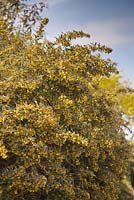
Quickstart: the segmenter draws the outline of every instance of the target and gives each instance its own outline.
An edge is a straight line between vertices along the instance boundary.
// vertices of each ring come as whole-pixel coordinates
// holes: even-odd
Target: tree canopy
[[[109,59],[104,59],[103,54],[109,54],[113,49],[97,43],[89,43],[88,45],[72,44],[73,39],[86,37],[90,38],[90,35],[81,31],[73,31],[62,34],[56,38],[54,42],[43,40],[43,28],[48,22],[47,18],[42,19],[37,31],[33,33],[31,28],[25,28],[32,26],[27,15],[26,20],[21,20],[23,30],[16,27],[16,23],[12,21],[14,14],[14,19],[24,12],[24,8],[30,10],[25,4],[21,5],[21,1],[16,1],[16,4],[12,5],[13,1],[6,1],[11,7],[10,13],[6,8],[6,5],[1,7],[0,22],[0,139],[0,174],[1,184],[0,189],[1,199],[14,200],[26,199],[67,200],[117,200],[120,190],[121,181],[126,171],[131,154],[131,146],[126,138],[125,128],[128,126],[128,120],[126,120],[126,116],[132,117],[134,113],[134,95],[133,90],[121,83],[119,73],[115,63]],[[37,21],[42,18],[36,17]]]

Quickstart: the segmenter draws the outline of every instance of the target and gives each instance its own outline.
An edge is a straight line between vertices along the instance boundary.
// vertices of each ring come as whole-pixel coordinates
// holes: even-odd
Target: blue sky
[[[134,0],[47,0],[48,4],[48,9],[45,9],[44,16],[48,17],[50,21],[46,29],[46,35],[47,39],[53,39],[56,35],[66,31],[77,30],[82,30],[91,34],[91,38],[88,40],[83,41],[87,43],[91,42],[99,42],[113,48],[113,52],[110,56],[110,58],[118,63],[118,68],[123,76],[125,76],[125,79],[131,81],[134,88]]]

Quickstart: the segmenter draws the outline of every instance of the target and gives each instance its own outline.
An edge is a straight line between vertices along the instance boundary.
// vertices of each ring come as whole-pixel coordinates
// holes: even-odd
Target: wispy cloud
[[[111,46],[126,44],[130,44],[134,43],[134,23],[133,25],[134,19],[130,18],[128,20],[128,18],[126,19],[122,19],[106,20],[99,22],[89,23],[85,24],[83,28],[91,34],[93,40],[102,42],[108,45],[113,45]]]
[[[47,1],[49,6],[51,7],[52,6],[59,5],[57,4],[63,3],[68,0],[49,0]]]
[[[113,46],[117,46],[125,44],[134,44],[134,24],[133,26],[134,19],[132,18],[127,18],[123,19],[116,19],[110,20],[112,19],[91,22],[87,22],[84,24],[71,24],[70,22],[65,24],[57,24],[57,26],[52,26],[48,27],[47,32],[48,32],[48,36],[51,38],[54,36],[56,36],[56,34],[61,32],[73,30],[82,30],[91,34],[91,40],[95,42],[98,42],[103,43],[106,45]],[[87,42],[87,40],[84,41]]]

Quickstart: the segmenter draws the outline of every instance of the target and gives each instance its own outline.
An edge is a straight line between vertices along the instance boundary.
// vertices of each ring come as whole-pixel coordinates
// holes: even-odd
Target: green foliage
[[[118,199],[119,187],[125,172],[130,155],[130,151],[131,147],[126,139],[123,127],[126,123],[124,119],[125,110],[120,102],[123,96],[130,93],[124,86],[119,83],[118,71],[114,63],[109,59],[103,59],[100,53],[110,53],[111,49],[99,44],[81,45],[72,45],[71,40],[84,37],[89,37],[89,34],[74,31],[63,34],[56,38],[56,42],[41,42],[43,27],[48,22],[47,18],[42,21],[34,38],[31,32],[25,30],[24,35],[11,26],[9,21],[5,21],[3,15],[1,15],[0,22],[0,139],[0,146],[1,186],[0,190],[1,194],[1,199],[14,200],[26,199],[31,200],[43,199],[50,200],[86,200],[90,199],[95,200],[114,200]]]
[[[128,167],[127,173],[125,177],[124,175],[124,179],[122,180],[121,187],[120,186],[121,190],[119,197],[119,200],[130,200],[134,199],[134,142],[131,140],[130,142],[132,147],[130,163]]]
[[[134,197],[134,189],[133,189],[129,179],[127,178],[129,177],[124,177],[124,178],[121,184],[121,192],[119,196],[119,200],[132,200]]]

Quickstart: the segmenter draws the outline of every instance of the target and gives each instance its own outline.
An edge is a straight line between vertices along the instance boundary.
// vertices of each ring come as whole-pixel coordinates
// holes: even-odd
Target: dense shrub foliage
[[[134,199],[134,143],[132,139],[130,142],[133,148],[132,147],[131,154],[132,152],[131,158],[129,162],[130,163],[128,168],[126,176],[124,176],[124,179],[123,179],[120,187],[121,191],[119,196],[119,200],[130,200]]]
[[[128,142],[125,138],[124,127],[126,124],[125,112],[130,115],[134,111],[133,101],[134,95],[131,90],[122,85],[119,81],[118,71],[115,64],[109,59],[104,59],[101,54],[110,53],[111,49],[99,44],[79,45],[73,45],[71,41],[74,39],[91,36],[81,31],[79,32],[74,31],[63,34],[56,38],[54,42],[44,41],[42,37],[44,25],[48,23],[48,19],[43,19],[35,35],[29,30],[18,31],[11,22],[11,18],[5,20],[4,15],[1,14],[0,19],[0,139],[0,165],[1,199],[14,200],[35,200],[39,199],[54,200],[116,200],[120,191],[120,184],[125,172],[130,155],[130,146]],[[126,106],[125,100],[127,103],[129,99],[129,104]]]

